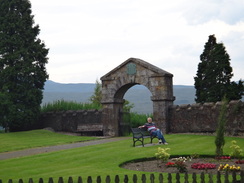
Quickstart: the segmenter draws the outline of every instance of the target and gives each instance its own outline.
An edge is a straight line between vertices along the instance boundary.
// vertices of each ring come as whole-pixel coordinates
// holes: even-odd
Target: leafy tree
[[[96,86],[95,86],[93,95],[90,97],[90,101],[94,104],[98,106],[103,107],[101,106],[102,94],[102,86],[101,81],[100,83],[97,79],[96,82]],[[123,111],[126,112],[130,112],[130,111],[134,106],[134,104],[132,104],[128,101],[126,99],[123,105]]]
[[[215,35],[210,35],[208,41],[205,45],[203,53],[199,56],[201,61],[198,66],[197,76],[193,78],[195,79],[196,96],[195,101],[199,103],[210,102],[214,102],[221,101],[225,95],[228,100],[234,100],[241,99],[244,91],[243,81],[240,80],[238,84],[230,81],[233,75],[232,71],[232,67],[230,65],[230,58],[224,47],[223,43],[217,43],[216,40]]]
[[[123,106],[123,112],[128,112],[129,114],[131,110],[134,106],[134,104],[129,102],[128,100],[125,100]]]
[[[90,101],[94,104],[101,107],[102,93],[102,86],[100,82],[98,81],[100,80],[96,80],[96,85],[94,89],[94,94],[90,97]]]
[[[40,106],[43,95],[42,91],[46,80],[48,79],[48,75],[46,71],[45,65],[48,61],[47,55],[49,50],[45,48],[45,44],[37,37],[40,31],[39,26],[34,24],[34,16],[32,14],[30,1],[26,0],[1,0],[0,3],[0,79],[0,108],[5,110],[0,113],[0,125],[7,126],[13,131],[27,130],[32,128],[38,117],[40,110]]]

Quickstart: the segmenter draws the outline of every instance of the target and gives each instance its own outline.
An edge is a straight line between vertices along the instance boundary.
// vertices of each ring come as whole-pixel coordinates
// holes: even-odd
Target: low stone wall
[[[181,105],[179,106],[177,105],[169,107],[168,133],[211,133],[215,132],[218,124],[218,118],[220,111],[222,103],[218,101],[217,103],[213,103]],[[102,117],[102,110],[77,110],[79,111],[74,111],[52,112],[46,113],[41,116],[40,121],[42,128],[50,127],[56,131],[76,132],[80,132],[85,135],[102,135],[103,130]],[[229,134],[234,135],[244,135],[244,102],[240,101],[232,101],[228,104],[226,130]]]
[[[56,131],[76,132],[78,132],[78,129],[77,131],[79,125],[85,126],[86,125],[88,126],[88,130],[91,125],[101,125],[101,119],[102,111],[100,110],[78,110],[76,111],[71,111],[53,112],[49,112],[41,115],[40,120],[41,121],[39,121],[43,128],[50,127]],[[93,131],[93,129],[90,130]]]
[[[195,133],[208,132],[210,133],[215,132],[218,125],[218,118],[220,111],[222,103],[218,102],[214,103],[195,104],[189,105],[171,106],[169,109],[169,132],[174,133]],[[234,135],[239,135],[244,133],[244,103],[241,101],[232,101],[228,104],[226,130],[229,134]]]

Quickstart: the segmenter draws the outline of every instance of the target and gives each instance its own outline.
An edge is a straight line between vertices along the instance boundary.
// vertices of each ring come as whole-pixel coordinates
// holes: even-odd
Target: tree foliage
[[[102,86],[100,82],[98,81],[100,80],[96,80],[96,86],[95,86],[93,95],[90,97],[90,101],[94,104],[101,107],[102,93]]]
[[[96,86],[95,86],[93,95],[90,97],[90,101],[97,106],[98,106],[102,107],[101,103],[102,97],[102,86],[101,82],[98,81],[100,80],[96,80]],[[130,112],[130,111],[134,106],[133,102],[132,104],[127,100],[125,100],[123,106],[123,111],[126,112]]]
[[[227,104],[228,102],[226,98],[223,98],[222,103],[221,109],[220,112],[218,119],[218,125],[216,133],[215,143],[216,147],[216,156],[219,157],[223,155],[223,150],[225,143],[224,135],[225,133],[225,126],[227,119],[226,120],[227,114],[226,116],[227,112]]]
[[[193,78],[195,79],[196,96],[195,101],[198,103],[210,102],[214,102],[221,101],[225,95],[228,100],[234,100],[241,99],[244,92],[244,87],[242,79],[238,83],[234,82],[230,82],[233,75],[232,71],[232,67],[230,65],[230,59],[229,55],[226,51],[225,47],[223,43],[217,43],[216,40],[215,35],[210,35],[207,43],[205,44],[203,53],[199,56],[201,61],[198,66],[197,76]]]
[[[123,112],[126,112],[130,113],[132,108],[134,107],[134,104],[129,102],[128,100],[125,100],[123,106]]]
[[[45,66],[48,61],[47,55],[49,50],[45,48],[45,44],[37,37],[40,31],[39,26],[34,24],[34,17],[31,10],[31,3],[27,0],[1,0],[0,3],[0,79],[0,108],[5,110],[0,112],[0,125],[7,126],[13,131],[26,130],[31,128],[36,121],[40,110],[40,105],[43,97],[42,92],[45,82],[48,78]]]

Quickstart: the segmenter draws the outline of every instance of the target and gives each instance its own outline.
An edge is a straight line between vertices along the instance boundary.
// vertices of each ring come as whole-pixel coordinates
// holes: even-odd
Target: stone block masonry
[[[180,105],[169,106],[169,118],[167,122],[169,129],[169,133],[211,133],[215,132],[218,124],[218,118],[220,111],[222,103],[218,102],[216,103],[212,103]],[[80,132],[85,135],[89,135],[90,134],[94,135],[98,134],[102,136],[104,127],[107,124],[102,124],[102,110],[79,110],[77,111],[49,112],[42,115],[40,119],[40,124],[42,124],[42,128],[50,127],[56,131],[76,132]],[[241,136],[244,135],[244,102],[240,101],[231,101],[228,105],[227,119],[226,128],[226,132],[231,135],[237,135]]]
[[[93,132],[98,131],[96,132],[102,131],[102,126],[101,119],[102,111],[100,110],[81,110],[73,111],[69,110],[71,111],[51,112],[45,113],[41,115],[39,122],[41,124],[42,128],[50,127],[54,130],[56,131],[77,132],[85,132],[83,133]]]
[[[169,107],[169,131],[172,133],[206,133],[204,132],[212,133],[216,131],[218,124],[218,118],[220,111],[222,103],[220,101],[216,103],[210,103],[198,104],[184,105],[176,106],[176,105]],[[244,134],[244,103],[241,101],[231,101],[228,105],[228,110],[226,115],[227,119],[226,126],[226,132],[231,135],[239,135]]]

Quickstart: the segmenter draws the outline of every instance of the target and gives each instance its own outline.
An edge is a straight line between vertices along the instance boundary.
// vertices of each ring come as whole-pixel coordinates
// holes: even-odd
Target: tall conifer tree
[[[48,61],[47,55],[49,50],[45,48],[45,44],[37,37],[40,31],[39,26],[34,24],[34,17],[32,14],[30,1],[26,0],[0,0],[0,93],[1,95],[0,100],[6,105],[0,107],[5,108],[4,114],[0,112],[0,125],[7,126],[9,127],[11,131],[27,130],[32,128],[37,119],[39,113],[43,95],[42,91],[46,80],[49,78],[45,67]]]
[[[203,53],[199,56],[201,61],[198,66],[197,76],[194,78],[195,80],[196,96],[195,101],[198,103],[210,102],[214,102],[221,101],[225,95],[227,99],[232,100],[241,99],[243,92],[243,81],[240,80],[238,84],[234,82],[230,82],[233,75],[232,71],[232,67],[230,65],[230,58],[228,54],[225,49],[225,46],[221,43],[217,43],[216,40],[215,35],[210,35],[208,41],[205,45]]]

